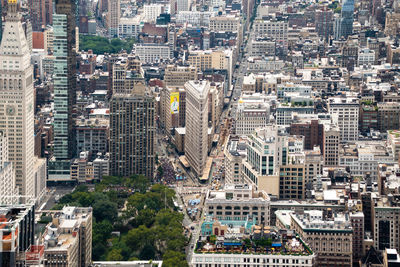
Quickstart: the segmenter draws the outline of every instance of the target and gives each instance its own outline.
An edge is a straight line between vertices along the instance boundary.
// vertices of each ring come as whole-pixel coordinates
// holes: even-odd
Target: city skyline
[[[1,0],[0,10],[0,265],[4,266],[139,267],[232,267],[301,266],[391,267],[400,265],[400,7],[399,2],[336,0],[327,2],[312,0],[166,0],[160,1],[90,0]]]

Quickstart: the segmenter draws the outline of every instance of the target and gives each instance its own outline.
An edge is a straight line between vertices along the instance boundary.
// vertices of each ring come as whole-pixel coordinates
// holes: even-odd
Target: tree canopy
[[[80,49],[85,51],[92,50],[94,54],[117,53],[121,51],[121,50],[125,50],[129,53],[132,51],[133,45],[136,42],[135,39],[131,39],[123,40],[115,38],[110,40],[107,38],[99,36],[87,35],[81,35],[79,40],[80,44]]]
[[[175,191],[163,185],[157,184],[151,185],[150,180],[142,175],[137,175],[130,177],[106,177],[96,185],[94,190],[90,190],[84,185],[77,186],[73,192],[62,197],[54,209],[61,209],[65,204],[86,207],[93,206],[93,260],[127,260],[138,259],[142,260],[159,259],[164,261],[163,266],[187,267],[184,250],[187,244],[187,240],[183,233],[183,214],[174,210],[173,200],[175,196]],[[111,232],[120,232],[120,235],[112,235]]]

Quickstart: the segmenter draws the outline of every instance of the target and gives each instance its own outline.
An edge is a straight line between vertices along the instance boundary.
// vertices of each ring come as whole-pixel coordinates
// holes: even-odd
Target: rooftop
[[[186,88],[192,88],[191,92],[195,91],[195,94],[199,94],[200,96],[198,97],[205,97],[204,93],[205,94],[207,94],[210,87],[210,83],[206,80],[201,80],[199,81],[190,81],[186,82],[185,87]]]
[[[313,255],[313,251],[292,231],[288,230],[281,230],[275,227],[267,226],[262,226],[256,225],[248,219],[245,221],[223,221],[213,220],[208,218],[202,225],[202,232],[195,248],[195,253],[226,254],[247,254],[270,255],[279,255],[306,256]]]
[[[291,214],[292,220],[296,222],[304,231],[329,231],[327,232],[336,231],[347,232],[352,233],[352,227],[349,218],[348,214],[335,213],[328,215],[324,214],[322,210],[309,210],[311,211],[306,211],[302,214]]]

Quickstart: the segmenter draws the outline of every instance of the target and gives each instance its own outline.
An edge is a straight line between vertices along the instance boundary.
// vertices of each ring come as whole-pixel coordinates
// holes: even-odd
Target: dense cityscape
[[[400,0],[38,0],[0,0],[0,267],[288,267],[394,267],[400,264]]]

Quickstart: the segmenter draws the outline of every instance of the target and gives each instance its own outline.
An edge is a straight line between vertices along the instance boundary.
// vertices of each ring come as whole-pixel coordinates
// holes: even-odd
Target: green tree
[[[147,227],[151,227],[155,221],[156,213],[154,210],[148,209],[144,209],[140,211],[139,211],[138,215],[135,217],[134,222],[134,226],[137,227],[141,225],[145,225]]]
[[[164,170],[163,172],[163,167],[160,165],[157,169],[157,176],[161,178],[163,176]]]
[[[142,225],[137,228],[130,230],[127,234],[125,238],[125,242],[127,246],[131,248],[133,251],[137,251],[141,249],[147,244],[153,244],[154,242],[154,232],[150,229],[143,225]]]
[[[128,198],[126,207],[127,205],[126,213],[128,217],[131,217],[137,214],[137,212],[143,209],[145,205],[145,201],[146,197],[145,194],[140,193],[136,193],[134,194]]]
[[[103,258],[105,254],[107,249],[104,243],[93,243],[92,252],[92,258],[97,261],[102,259],[102,256]]]
[[[180,252],[169,250],[165,252],[163,256],[163,267],[188,267],[188,264],[186,260],[185,254]]]
[[[122,249],[115,249],[115,248],[111,250],[108,254],[106,259],[108,260],[106,261],[119,261],[123,260],[123,257],[121,253],[122,253]]]
[[[155,249],[153,245],[147,244],[146,244],[140,252],[139,256],[141,260],[150,260],[155,258]]]
[[[107,200],[99,200],[101,201],[96,201],[93,206],[93,214],[97,221],[101,221],[106,219],[112,221],[113,221],[117,218],[118,212],[117,205]]]
[[[155,219],[157,224],[160,225],[164,226],[169,225],[181,226],[181,222],[183,219],[183,214],[170,210],[166,209],[168,210],[162,210],[158,212]]]
[[[82,185],[78,185],[75,189],[74,192],[88,192],[88,186],[83,184],[80,184]]]
[[[85,51],[92,50],[94,54],[115,53],[122,51],[120,50],[126,50],[129,54],[133,48],[133,44],[137,41],[134,39],[126,39],[128,40],[114,39],[110,40],[104,37],[87,35],[80,35],[80,46],[81,50]]]
[[[111,223],[107,220],[104,220],[100,222],[94,222],[93,225],[93,243],[102,242],[104,242],[111,237],[111,232],[113,231],[113,227]]]
[[[139,192],[144,193],[146,192],[150,185],[150,181],[146,176],[142,175],[135,175],[130,178],[130,179],[134,188],[139,191]]]
[[[209,240],[211,244],[215,244],[215,243],[217,239],[215,235],[211,235],[209,239],[211,240]]]

